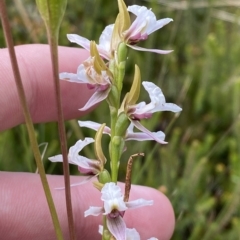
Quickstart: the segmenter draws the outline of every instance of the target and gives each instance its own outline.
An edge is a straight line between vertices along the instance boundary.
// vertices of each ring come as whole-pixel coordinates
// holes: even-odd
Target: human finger
[[[50,240],[56,238],[46,200],[40,181],[39,176],[35,174],[25,173],[10,173],[2,172],[0,176],[0,203],[1,201],[0,210],[1,215],[0,222],[0,234],[3,239],[13,240],[18,239],[32,239],[36,240],[41,239]],[[142,239],[147,239],[151,237],[156,237],[162,240],[167,240],[171,237],[174,227],[174,214],[169,200],[161,193],[151,188],[139,186],[132,186],[130,200],[141,198],[155,201],[153,205],[137,209],[127,210],[124,217],[128,228],[135,228],[140,234]],[[91,216],[84,218],[84,212],[91,206],[102,206],[102,202],[100,199],[101,193],[93,187],[91,181],[87,183],[71,188],[73,210],[76,234],[78,239],[100,239],[97,227],[101,224],[102,216],[97,217]],[[64,191],[54,189],[64,185],[64,181],[63,176],[54,176],[50,175],[48,179],[64,236],[64,239],[69,239],[67,217]],[[72,184],[83,180],[83,177],[71,177]]]
[[[26,96],[27,101],[34,123],[53,121],[57,120],[57,112],[54,91],[54,87],[51,60],[49,46],[40,44],[34,44],[30,45],[23,45],[15,47],[16,54]],[[9,56],[7,49],[0,49],[0,77],[1,81],[0,96],[0,131],[13,127],[24,122],[24,119],[17,92],[14,79]],[[79,108],[83,107],[92,94],[93,92],[88,89],[86,85],[61,81],[61,94],[64,119],[70,119],[79,117],[86,113],[78,111]],[[88,51],[79,48],[59,47],[59,72],[70,72],[74,73],[77,71],[77,67],[88,57]]]

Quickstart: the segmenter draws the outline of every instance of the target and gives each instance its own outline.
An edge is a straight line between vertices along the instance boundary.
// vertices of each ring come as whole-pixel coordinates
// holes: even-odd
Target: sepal
[[[119,27],[120,34],[127,30],[127,28],[128,30],[131,24],[130,16],[126,6],[123,0],[118,0],[119,13],[119,17],[121,25]]]
[[[101,162],[101,166],[103,167],[106,162],[106,157],[105,157],[103,152],[102,149],[101,143],[103,131],[106,125],[107,124],[102,124],[100,128],[98,130],[95,136],[95,142],[94,146],[95,154],[96,155],[98,160]]]
[[[133,83],[130,91],[126,101],[127,103],[127,105],[134,105],[137,101],[139,97],[140,93],[141,83],[141,75],[140,70],[138,66],[139,65],[135,65],[135,71]]]

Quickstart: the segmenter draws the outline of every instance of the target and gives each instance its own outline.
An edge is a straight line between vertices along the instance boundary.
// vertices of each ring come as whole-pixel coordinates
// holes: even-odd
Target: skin
[[[39,175],[30,173],[20,173],[0,172],[0,233],[1,239],[15,240],[16,239],[46,239],[44,240],[56,239],[44,193],[41,184]],[[53,84],[49,51],[48,45],[35,45],[29,45],[17,46],[15,49],[24,86],[27,99],[34,123],[56,121],[55,102],[53,92]],[[142,239],[153,237],[163,240],[167,240],[171,238],[173,232],[175,221],[173,209],[168,199],[160,192],[151,188],[140,186],[132,186],[130,196],[130,200],[141,198],[149,200],[154,200],[154,205],[126,211],[124,218],[128,228],[136,228],[140,234]],[[93,187],[91,181],[73,188],[71,188],[73,209],[77,239],[101,239],[98,230],[98,225],[101,224],[101,217],[90,216],[84,219],[84,211],[91,206],[102,206],[101,195],[99,191]],[[11,68],[8,52],[6,49],[0,49],[0,77],[1,81],[0,94],[0,132],[18,125],[24,122]],[[78,111],[86,102],[92,93],[87,87],[81,84],[71,83],[61,81],[61,85],[63,109],[65,119],[78,118],[87,113]],[[67,217],[66,212],[64,191],[53,189],[64,185],[63,176],[57,176],[49,175],[48,179],[64,236],[64,239],[69,239]],[[85,50],[65,47],[59,47],[59,72],[76,72],[77,66],[89,56]],[[71,183],[77,183],[83,181],[84,177],[71,176]]]

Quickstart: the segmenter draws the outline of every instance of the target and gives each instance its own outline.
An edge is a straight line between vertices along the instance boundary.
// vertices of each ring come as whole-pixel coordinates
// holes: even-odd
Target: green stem
[[[62,232],[60,226],[58,218],[49,187],[46,176],[45,171],[41,159],[41,155],[38,146],[32,121],[28,107],[22,82],[18,66],[13,43],[9,22],[6,9],[5,0],[0,1],[0,14],[3,28],[4,32],[5,38],[9,52],[11,62],[14,76],[20,101],[24,115],[27,128],[31,146],[36,162],[43,187],[46,197],[49,208],[56,233],[57,239],[62,240],[63,238]]]
[[[117,93],[112,95],[117,96],[114,102],[116,104],[113,106],[110,105],[111,121],[111,138],[110,147],[111,167],[111,172],[112,180],[113,182],[117,182],[118,174],[118,167],[124,143],[122,136],[118,136],[118,134],[116,131],[116,124],[118,120],[118,110],[120,107],[120,99],[122,90],[124,75],[125,77],[125,67],[127,55],[127,48],[125,44],[126,43],[121,43],[118,48],[117,52],[118,56],[116,57],[114,62],[110,62],[110,69],[113,74],[114,78],[113,83],[115,85]],[[117,65],[116,62],[116,58],[117,60]]]
[[[72,207],[71,199],[70,182],[69,172],[68,153],[66,139],[65,127],[64,123],[61,98],[60,83],[59,78],[58,55],[58,33],[56,34],[52,33],[48,30],[48,41],[50,46],[52,65],[55,90],[55,95],[57,107],[58,127],[59,136],[61,145],[61,150],[63,158],[64,181],[65,185],[65,192],[66,204],[68,220],[68,223],[70,238],[72,240],[76,239],[74,228],[73,214]]]
[[[113,139],[115,136],[115,129],[117,118],[117,108],[113,107],[110,106],[111,118],[111,136],[110,149],[111,167],[111,174],[112,180],[113,182],[117,182],[117,170],[118,172],[117,165],[118,159],[115,158],[114,154],[113,150],[114,151]]]

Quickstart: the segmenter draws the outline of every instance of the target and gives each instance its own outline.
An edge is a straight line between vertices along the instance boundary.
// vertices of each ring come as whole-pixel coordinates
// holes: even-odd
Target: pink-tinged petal
[[[126,240],[140,240],[140,236],[138,232],[137,232],[135,228],[129,229],[131,228],[126,228]],[[98,231],[102,236],[103,232],[103,226],[101,225],[99,225],[99,229]],[[154,240],[156,239],[152,238],[150,239]]]
[[[171,18],[167,18],[161,19],[157,21],[156,18],[155,14],[149,9],[143,6],[134,5],[128,7],[128,11],[131,12],[136,15],[136,18],[126,33],[126,36],[132,39],[132,36],[137,35],[138,32],[149,35],[155,31],[161,28],[170,22],[173,21]]]
[[[126,240],[126,225],[121,216],[120,216],[116,218],[107,218],[107,226],[112,235],[117,239],[115,240]]]
[[[139,33],[142,35],[149,35],[148,30],[149,28],[153,28],[157,22],[154,13],[150,10],[143,6],[134,5],[128,7],[128,11],[129,11],[136,15],[136,18],[129,28],[126,33],[127,38],[131,41],[132,40],[138,40],[133,36],[135,36]],[[142,40],[140,37],[139,41]]]
[[[116,211],[113,212],[113,214],[120,215],[120,212],[126,211],[128,208],[126,206],[125,202],[123,201],[123,197],[118,197],[120,198],[113,198],[108,200],[104,200],[104,207],[105,211],[104,215],[108,215],[112,216],[113,206]]]
[[[84,217],[86,217],[90,215],[94,216],[98,216],[104,212],[104,209],[101,207],[92,207],[92,205],[89,209],[84,212]]]
[[[76,34],[67,34],[67,37],[70,42],[75,43],[81,46],[88,51],[90,51],[90,41],[86,38],[80,36]],[[102,42],[102,46],[97,45],[98,50],[100,55],[101,56],[106,59],[109,59],[110,57],[110,56],[109,52],[105,50],[107,44],[106,42]]]
[[[96,174],[100,171],[99,168],[99,162],[98,164],[97,160],[91,160],[83,156],[81,156],[77,154],[73,157],[68,155],[68,162],[71,164],[77,165],[80,172],[84,174]],[[52,162],[63,162],[63,158],[62,155],[57,155],[55,156],[47,158]]]
[[[176,113],[180,112],[181,110],[182,112],[182,108],[181,108],[175,104],[171,103],[164,103],[166,104],[162,104],[162,105],[155,108],[155,111],[170,111]]]
[[[52,162],[63,162],[63,158],[61,154],[57,155],[47,158]]]
[[[74,146],[70,147],[68,156],[70,159],[71,162],[77,155],[78,157],[78,154],[83,148],[91,143],[93,143],[95,140],[92,138],[86,138],[83,140],[78,140],[75,144]]]
[[[80,82],[86,83],[90,83],[89,80],[89,78],[86,73],[86,69],[84,65],[85,64],[80,64],[77,70],[77,77],[78,81],[75,81],[75,82],[79,83],[77,82],[82,83]],[[91,58],[87,58],[89,59],[85,60],[85,62],[91,62],[92,59]]]
[[[152,49],[148,49],[140,47],[133,45],[131,45],[127,44],[127,46],[135,50],[140,51],[153,52],[159,54],[168,54],[172,52],[174,50],[166,50]]]
[[[99,166],[93,166],[89,165],[91,164],[90,160],[89,162],[86,162],[82,161],[81,165],[83,166],[78,166],[78,169],[80,173],[84,174],[88,174],[90,175],[98,173],[100,170],[96,168]],[[85,167],[84,165],[85,163]]]
[[[144,15],[143,17],[137,17],[133,23],[132,23],[130,27],[124,34],[125,34],[125,38],[129,40],[129,42],[138,42],[144,39],[141,39],[142,34],[144,34],[145,33],[141,31],[144,29],[145,29],[147,24],[146,19],[144,19]],[[148,35],[146,33],[146,39]]]
[[[152,117],[152,113],[150,112],[145,112],[140,114],[138,113],[131,114],[131,118],[134,120],[148,119]]]
[[[158,238],[152,237],[147,240],[158,240]]]
[[[141,131],[145,133],[154,140],[161,144],[167,144],[167,142],[166,142],[160,138],[156,135],[154,134],[143,126],[144,125],[141,125],[139,121],[137,121],[131,120],[131,121],[134,125],[137,128]]]
[[[79,82],[77,75],[77,74],[70,73],[64,72],[59,74],[59,79],[64,80],[70,81],[73,82],[77,82],[75,81]]]
[[[103,227],[104,226],[100,225],[99,226],[98,232],[102,235],[103,233]]]
[[[148,29],[148,34],[150,34],[166,25],[174,20],[170,18],[163,18],[165,19],[161,19],[157,21],[155,25]]]
[[[137,232],[135,228],[129,229],[128,227],[126,230],[126,236],[127,240],[140,240],[140,236],[138,232]]]
[[[67,34],[67,37],[70,42],[75,43],[81,46],[87,50],[90,51],[90,41],[86,38],[80,36],[76,34]]]
[[[79,126],[82,127],[86,127],[93,130],[97,131],[101,126],[101,124],[91,121],[78,121]],[[103,133],[106,134],[110,135],[111,133],[111,129],[109,127],[105,126],[103,130]]]
[[[130,5],[132,6],[128,6],[127,10],[137,16],[141,15],[146,14],[146,11],[149,15],[150,13],[149,17],[155,18],[155,16],[150,9],[148,9],[144,6],[134,5]]]
[[[89,176],[82,181],[77,183],[70,184],[70,187],[74,187],[77,186],[82,185],[88,182],[97,176],[99,175],[97,174],[95,175],[93,175]],[[66,188],[64,187],[59,187],[57,188],[53,188],[57,190],[62,190]]]
[[[108,94],[109,94],[110,88],[106,89],[108,90],[102,91],[96,91],[91,97],[85,105],[85,106],[78,110],[83,111],[84,111],[90,108],[100,102],[107,98]]]
[[[149,107],[152,108],[151,113],[152,113],[160,111],[165,111],[180,112],[182,109],[180,107],[175,104],[171,103],[166,103],[165,97],[164,96],[161,90],[158,86],[151,82],[144,81],[142,83],[145,89],[148,93],[152,103],[148,104],[140,109],[140,111],[136,111],[138,114],[143,113],[150,110]],[[148,106],[148,110],[147,108]]]
[[[158,86],[151,82],[145,81],[143,81],[142,84],[145,89],[148,93],[151,100],[154,104],[160,104],[158,105],[165,103],[166,101],[162,91],[161,90]]]
[[[145,133],[141,132],[133,132],[135,133],[131,133],[127,134],[127,135],[125,140],[128,141],[132,140],[139,141],[143,141],[154,140],[156,139],[154,139],[150,136]],[[162,141],[164,141],[165,137],[165,134],[163,132],[159,131],[160,132],[152,132],[153,135],[155,135],[155,138],[160,139]]]
[[[99,173],[100,169],[100,166],[99,161],[89,159],[83,156],[80,156],[79,153],[85,146],[89,144],[94,142],[94,139],[90,138],[84,138],[86,139],[77,141],[75,145],[71,147],[70,147],[68,155],[68,161],[70,164],[74,164],[77,165],[80,172],[86,174],[95,174]],[[55,162],[62,162],[62,155],[56,155],[58,156],[50,157],[49,159],[50,161]]]
[[[132,122],[131,123],[128,128],[127,131],[127,133],[125,139],[127,141],[134,140],[138,141],[155,140],[147,134],[142,132],[133,132],[133,130],[134,126]],[[155,137],[162,140],[162,142],[165,138],[165,134],[161,131],[157,131],[159,132],[152,132],[153,135],[155,135]]]
[[[122,197],[121,188],[113,182],[108,182],[110,183],[106,183],[102,189],[101,192],[102,193],[101,200],[106,201],[110,200],[114,198],[118,198]]]
[[[106,26],[101,35],[99,39],[99,47],[100,47],[105,50],[105,51],[109,53],[110,52],[111,42],[112,34],[113,32],[114,24],[113,24]]]
[[[127,210],[127,208],[124,201],[123,202],[123,197],[121,192],[121,188],[119,186],[112,182],[108,183],[106,183],[102,189],[101,192],[102,193],[101,200],[104,201],[104,207],[105,211],[104,215],[111,214],[111,212],[113,211],[113,207],[116,211],[113,212],[116,212],[119,216],[120,212]]]
[[[149,206],[153,205],[153,200],[138,199],[133,201],[127,202],[126,201],[126,205],[129,209],[133,209],[145,206]]]
[[[153,113],[153,109],[154,109],[158,101],[160,100],[156,99],[155,99],[150,102],[151,103],[146,104],[145,102],[141,102],[135,105],[130,107],[131,111],[129,111],[129,113],[133,119],[143,119],[145,115],[143,114],[152,113]],[[151,94],[151,98],[153,98],[152,93],[148,93]],[[151,116],[152,115],[148,116],[151,117]]]

